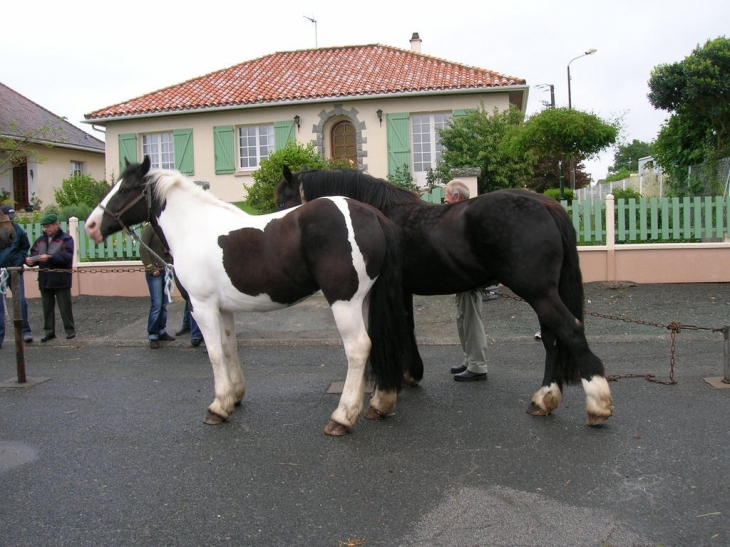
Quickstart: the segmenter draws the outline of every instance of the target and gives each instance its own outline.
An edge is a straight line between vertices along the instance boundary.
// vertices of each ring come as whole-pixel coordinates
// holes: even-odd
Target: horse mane
[[[189,178],[176,171],[157,169],[151,169],[148,174],[149,179],[152,186],[155,198],[161,203],[165,201],[170,191],[174,188],[178,187],[193,195],[201,203],[220,207],[241,214],[243,211],[231,204],[222,200],[204,189]]]
[[[338,195],[346,196],[371,205],[379,209],[384,206],[402,203],[421,202],[418,194],[410,190],[399,187],[382,179],[354,170],[329,170],[309,169],[298,172],[297,176],[304,189],[304,196],[308,201],[320,197]]]

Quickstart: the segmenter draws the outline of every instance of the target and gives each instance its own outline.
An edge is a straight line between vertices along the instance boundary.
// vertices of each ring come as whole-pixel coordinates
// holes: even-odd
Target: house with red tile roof
[[[60,187],[62,181],[75,173],[87,174],[98,180],[105,180],[105,143],[94,137],[5,85],[0,84],[0,135],[6,143],[13,143],[9,149],[0,150],[0,194],[9,195],[9,199],[19,211],[27,206],[34,197],[40,199],[45,206],[54,203],[54,189]]]
[[[175,168],[196,179],[210,181],[212,192],[229,202],[245,199],[246,187],[253,183],[251,176],[264,158],[291,140],[313,144],[324,158],[345,158],[372,175],[384,178],[399,168],[407,168],[418,184],[425,185],[428,168],[435,167],[440,158],[439,131],[451,118],[481,106],[490,111],[514,105],[524,111],[529,90],[525,80],[420,53],[421,40],[415,32],[409,50],[379,44],[321,48],[274,53],[180,83],[86,114],[84,122],[105,127],[107,172],[121,173],[126,160],[136,161],[149,154],[155,167]]]

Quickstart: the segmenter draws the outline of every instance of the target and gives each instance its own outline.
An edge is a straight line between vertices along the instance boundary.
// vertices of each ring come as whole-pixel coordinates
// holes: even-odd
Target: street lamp
[[[567,66],[568,90],[568,105],[569,109],[572,109],[571,86],[570,64],[574,61],[585,56],[590,55],[598,51],[595,48],[591,48],[581,55],[570,60]]]
[[[573,61],[578,59],[592,54],[597,51],[594,47],[586,51],[581,55],[570,60],[567,66],[568,92],[568,108],[572,110],[571,82],[570,65]],[[572,190],[575,191],[575,162],[571,157],[570,164],[570,185]],[[561,199],[563,198],[562,191],[561,192]]]

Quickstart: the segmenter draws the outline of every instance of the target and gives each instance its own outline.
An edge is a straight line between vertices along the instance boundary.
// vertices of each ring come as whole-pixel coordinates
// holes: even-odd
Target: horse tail
[[[386,247],[383,265],[370,293],[368,321],[368,332],[372,343],[369,372],[379,389],[386,391],[400,390],[402,386],[402,378],[407,352],[411,349],[408,341],[412,338],[404,305],[400,245],[400,237],[394,224],[383,216],[378,215],[380,224],[385,237]]]
[[[579,328],[583,330],[584,314],[584,290],[576,241],[576,233],[570,217],[562,206],[556,201],[552,200],[555,204],[548,207],[561,235],[563,251],[563,259],[558,288],[559,296],[572,315],[580,322]],[[561,367],[560,378],[569,383],[576,383],[580,381],[580,372],[577,363],[565,346],[558,338],[557,345],[559,366]]]

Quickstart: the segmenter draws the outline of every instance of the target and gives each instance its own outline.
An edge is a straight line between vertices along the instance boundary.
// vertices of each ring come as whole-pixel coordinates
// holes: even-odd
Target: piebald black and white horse
[[[500,190],[454,204],[441,205],[425,203],[414,193],[358,171],[303,170],[295,174],[285,167],[284,177],[276,187],[277,206],[280,210],[324,196],[343,195],[362,201],[379,209],[397,225],[401,237],[404,290],[414,345],[412,295],[452,294],[502,283],[526,301],[537,312],[546,356],[542,386],[532,397],[528,412],[534,415],[548,415],[560,405],[564,383],[582,382],[586,395],[586,406],[589,426],[599,424],[612,415],[613,405],[602,362],[589,348],[583,328],[584,294],[576,244],[576,235],[570,218],[558,202],[543,195],[521,190]],[[410,364],[411,383],[417,383],[423,376],[423,364],[417,357]]]
[[[321,290],[330,306],[344,345],[348,363],[347,375],[339,405],[324,430],[329,435],[342,435],[352,430],[362,410],[366,364],[371,356],[371,372],[376,388],[365,414],[370,418],[384,417],[394,406],[403,375],[403,340],[410,337],[402,296],[397,231],[380,212],[362,203],[341,197],[317,201],[293,210],[261,216],[250,215],[206,192],[176,171],[150,170],[150,161],[146,156],[142,164],[128,164],[121,178],[88,219],[85,232],[98,243],[111,234],[149,219],[174,257],[174,272],[182,293],[187,293],[194,317],[203,334],[214,373],[215,397],[205,417],[206,423],[216,424],[226,420],[245,396],[244,380],[237,353],[234,311],[268,311],[291,306]]]

